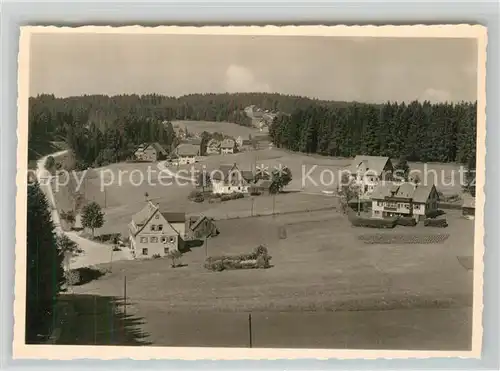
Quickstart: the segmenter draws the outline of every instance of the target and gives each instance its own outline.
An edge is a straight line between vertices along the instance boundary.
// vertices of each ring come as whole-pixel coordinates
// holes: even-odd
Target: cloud
[[[430,88],[426,90],[425,90],[421,96],[420,96],[419,100],[423,101],[425,100],[433,102],[440,102],[451,101],[451,95],[449,91]]]
[[[243,66],[237,65],[230,65],[227,69],[225,75],[225,85],[226,91],[230,93],[239,92],[272,92],[269,84],[259,81],[256,78],[251,70]]]

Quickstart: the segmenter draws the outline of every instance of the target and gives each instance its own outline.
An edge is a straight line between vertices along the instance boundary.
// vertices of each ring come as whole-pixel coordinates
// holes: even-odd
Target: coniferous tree
[[[38,183],[28,185],[27,200],[27,254],[26,317],[26,343],[35,343],[40,341],[40,335],[47,336],[53,327],[55,318],[55,305],[64,280],[63,267],[63,256],[58,248],[54,227],[49,209],[47,200]]]

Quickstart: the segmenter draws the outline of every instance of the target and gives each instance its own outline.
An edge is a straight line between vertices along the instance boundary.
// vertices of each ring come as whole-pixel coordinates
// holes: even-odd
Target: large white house
[[[179,249],[183,244],[185,232],[185,213],[173,213],[161,212],[158,206],[149,201],[144,208],[134,215],[129,225],[129,238],[131,251],[134,258],[141,259],[150,258],[154,256],[165,256],[171,251]]]
[[[221,165],[219,169],[213,172],[211,177],[212,187],[212,192],[215,194],[248,193],[249,187],[253,183],[254,176],[252,171],[241,171],[236,164],[231,165]]]
[[[353,160],[349,168],[350,175],[356,185],[360,187],[361,191],[360,190],[361,195],[365,195],[369,196],[377,185],[382,181],[388,181],[392,179],[393,167],[392,163],[389,157],[375,156],[370,156],[358,155]]]
[[[196,163],[196,159],[200,154],[200,146],[195,145],[193,144],[183,143],[178,145],[174,151],[178,158],[179,165],[192,164]]]
[[[221,154],[233,154],[235,150],[236,144],[234,140],[228,138],[223,140],[220,147],[221,151]]]
[[[438,193],[434,185],[418,185],[408,182],[401,183],[389,182],[384,182],[376,186],[371,195],[372,205],[372,216],[375,218],[381,218],[389,216],[409,216],[413,217],[418,221],[423,219],[428,215],[437,211],[439,198]]]

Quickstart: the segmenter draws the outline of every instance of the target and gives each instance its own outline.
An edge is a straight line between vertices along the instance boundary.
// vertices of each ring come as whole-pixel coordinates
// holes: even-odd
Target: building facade
[[[197,158],[200,154],[200,147],[192,144],[182,143],[184,144],[179,144],[176,148],[174,152],[177,157],[177,162],[179,165],[194,164]]]
[[[381,181],[390,181],[392,178],[392,174],[394,170],[392,163],[389,157],[375,156],[365,156],[359,155],[354,158],[351,164],[349,171],[350,171],[351,178],[358,187],[360,187],[360,195],[369,196]]]
[[[230,139],[224,139],[221,144],[220,149],[221,147],[221,153],[224,154],[233,154],[235,151],[235,147],[236,145],[234,140]]]
[[[147,161],[154,162],[162,160],[166,158],[168,153],[160,144],[155,142],[156,143],[144,144],[140,145],[136,150],[134,154],[137,160],[142,161]]]
[[[223,165],[216,171],[212,175],[212,192],[215,194],[249,193],[249,188],[253,180],[254,176],[252,171],[241,171],[235,163],[234,165]]]
[[[381,183],[375,188],[371,194],[372,206],[372,217],[379,218],[397,216],[404,216],[413,217],[418,221],[422,220],[427,216],[437,211],[439,198],[438,193],[434,185],[431,186],[417,185],[407,182],[398,184],[393,182]]]
[[[173,224],[168,221],[165,213],[161,213],[158,207],[149,201],[144,208],[132,217],[132,221],[129,224],[129,238],[132,255],[137,259],[144,259],[151,258],[155,256],[165,256],[174,250],[179,250],[183,243],[183,233],[175,228]]]

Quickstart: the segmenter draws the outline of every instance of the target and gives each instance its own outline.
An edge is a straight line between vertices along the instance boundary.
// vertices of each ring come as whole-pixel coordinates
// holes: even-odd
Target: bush
[[[191,191],[188,197],[188,199],[196,201],[196,199],[204,198],[202,192],[197,190],[192,190],[194,191]]]
[[[417,221],[412,217],[401,217],[397,219],[397,225],[406,226],[415,226],[417,225]]]
[[[192,200],[195,202],[200,203],[204,202],[204,198],[203,195],[200,195],[196,197]]]
[[[357,227],[380,228],[394,228],[398,222],[398,218],[394,217],[395,218],[371,218],[358,216],[351,212],[349,215],[349,219],[353,226]]]
[[[437,209],[439,210],[434,210],[426,214],[426,218],[430,218],[433,219],[439,216],[444,214],[444,211]]]
[[[232,193],[230,194],[225,194],[221,196],[221,201],[226,201],[238,199],[244,198],[244,194],[242,193]]]
[[[424,226],[435,227],[444,228],[448,226],[447,220],[444,218],[440,219],[436,219],[428,218],[424,220]]]
[[[270,263],[271,258],[268,254],[267,248],[261,245],[255,248],[253,252],[249,253],[229,256],[218,256],[208,257],[205,262],[204,267],[209,270],[218,271],[240,269],[265,269],[270,267]]]
[[[251,191],[250,194],[252,196],[260,196],[262,193],[259,191]]]

